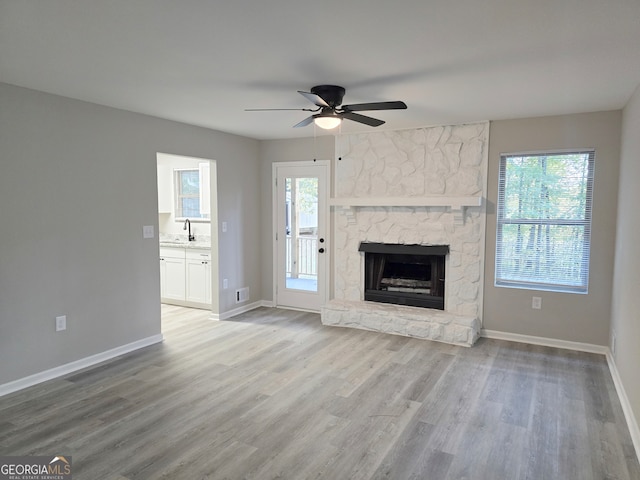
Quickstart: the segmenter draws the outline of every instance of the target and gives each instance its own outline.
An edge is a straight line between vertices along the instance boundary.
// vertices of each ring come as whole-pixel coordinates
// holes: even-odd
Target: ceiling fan
[[[325,129],[331,129],[337,127],[343,119],[346,119],[367,125],[377,127],[385,123],[384,121],[357,113],[359,111],[389,110],[396,109],[406,109],[407,105],[401,101],[391,101],[342,105],[342,101],[345,91],[344,87],[333,85],[320,85],[312,87],[310,92],[297,91],[318,108],[312,109],[247,109],[246,111],[300,110],[315,113],[293,126],[294,128],[307,126],[313,122],[318,126]]]

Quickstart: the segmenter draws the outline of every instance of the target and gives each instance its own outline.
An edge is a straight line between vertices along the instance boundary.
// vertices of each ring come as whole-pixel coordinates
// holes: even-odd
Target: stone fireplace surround
[[[481,326],[485,215],[486,182],[489,123],[433,127],[412,130],[338,136],[336,149],[339,154],[335,169],[334,224],[334,298],[322,307],[321,316],[323,324],[372,330],[469,346],[478,339]],[[450,245],[450,252],[446,261],[445,311],[364,301],[364,254],[357,250],[360,242],[432,245]]]

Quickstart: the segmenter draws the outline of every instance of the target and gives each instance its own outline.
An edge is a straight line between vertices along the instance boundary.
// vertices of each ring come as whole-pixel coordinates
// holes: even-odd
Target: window
[[[201,187],[201,181],[202,175],[200,169],[174,169],[175,191],[175,216],[177,220],[189,218],[193,219],[210,220],[210,215],[206,211],[201,204]]]
[[[495,283],[498,286],[579,293],[587,293],[588,285],[592,195],[594,163],[594,151],[502,155],[500,160],[497,217],[496,273]]]

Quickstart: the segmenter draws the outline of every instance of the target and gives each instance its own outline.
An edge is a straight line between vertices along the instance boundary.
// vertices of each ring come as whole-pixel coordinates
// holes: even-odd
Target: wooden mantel
[[[450,207],[451,211],[454,215],[454,224],[459,225],[464,224],[464,212],[466,207],[478,207],[482,206],[482,196],[444,196],[416,197],[355,197],[333,198],[329,200],[329,205],[335,207],[347,216],[349,224],[355,224],[355,216],[357,208],[372,207]]]

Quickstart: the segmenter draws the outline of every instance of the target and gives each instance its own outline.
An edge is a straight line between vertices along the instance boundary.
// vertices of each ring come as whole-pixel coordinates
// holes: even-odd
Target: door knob
[[[321,248],[317,251],[319,251],[319,253],[324,253],[325,249],[323,248]]]
[[[324,238],[320,238],[319,241],[320,243],[324,243],[325,239],[324,241]]]

